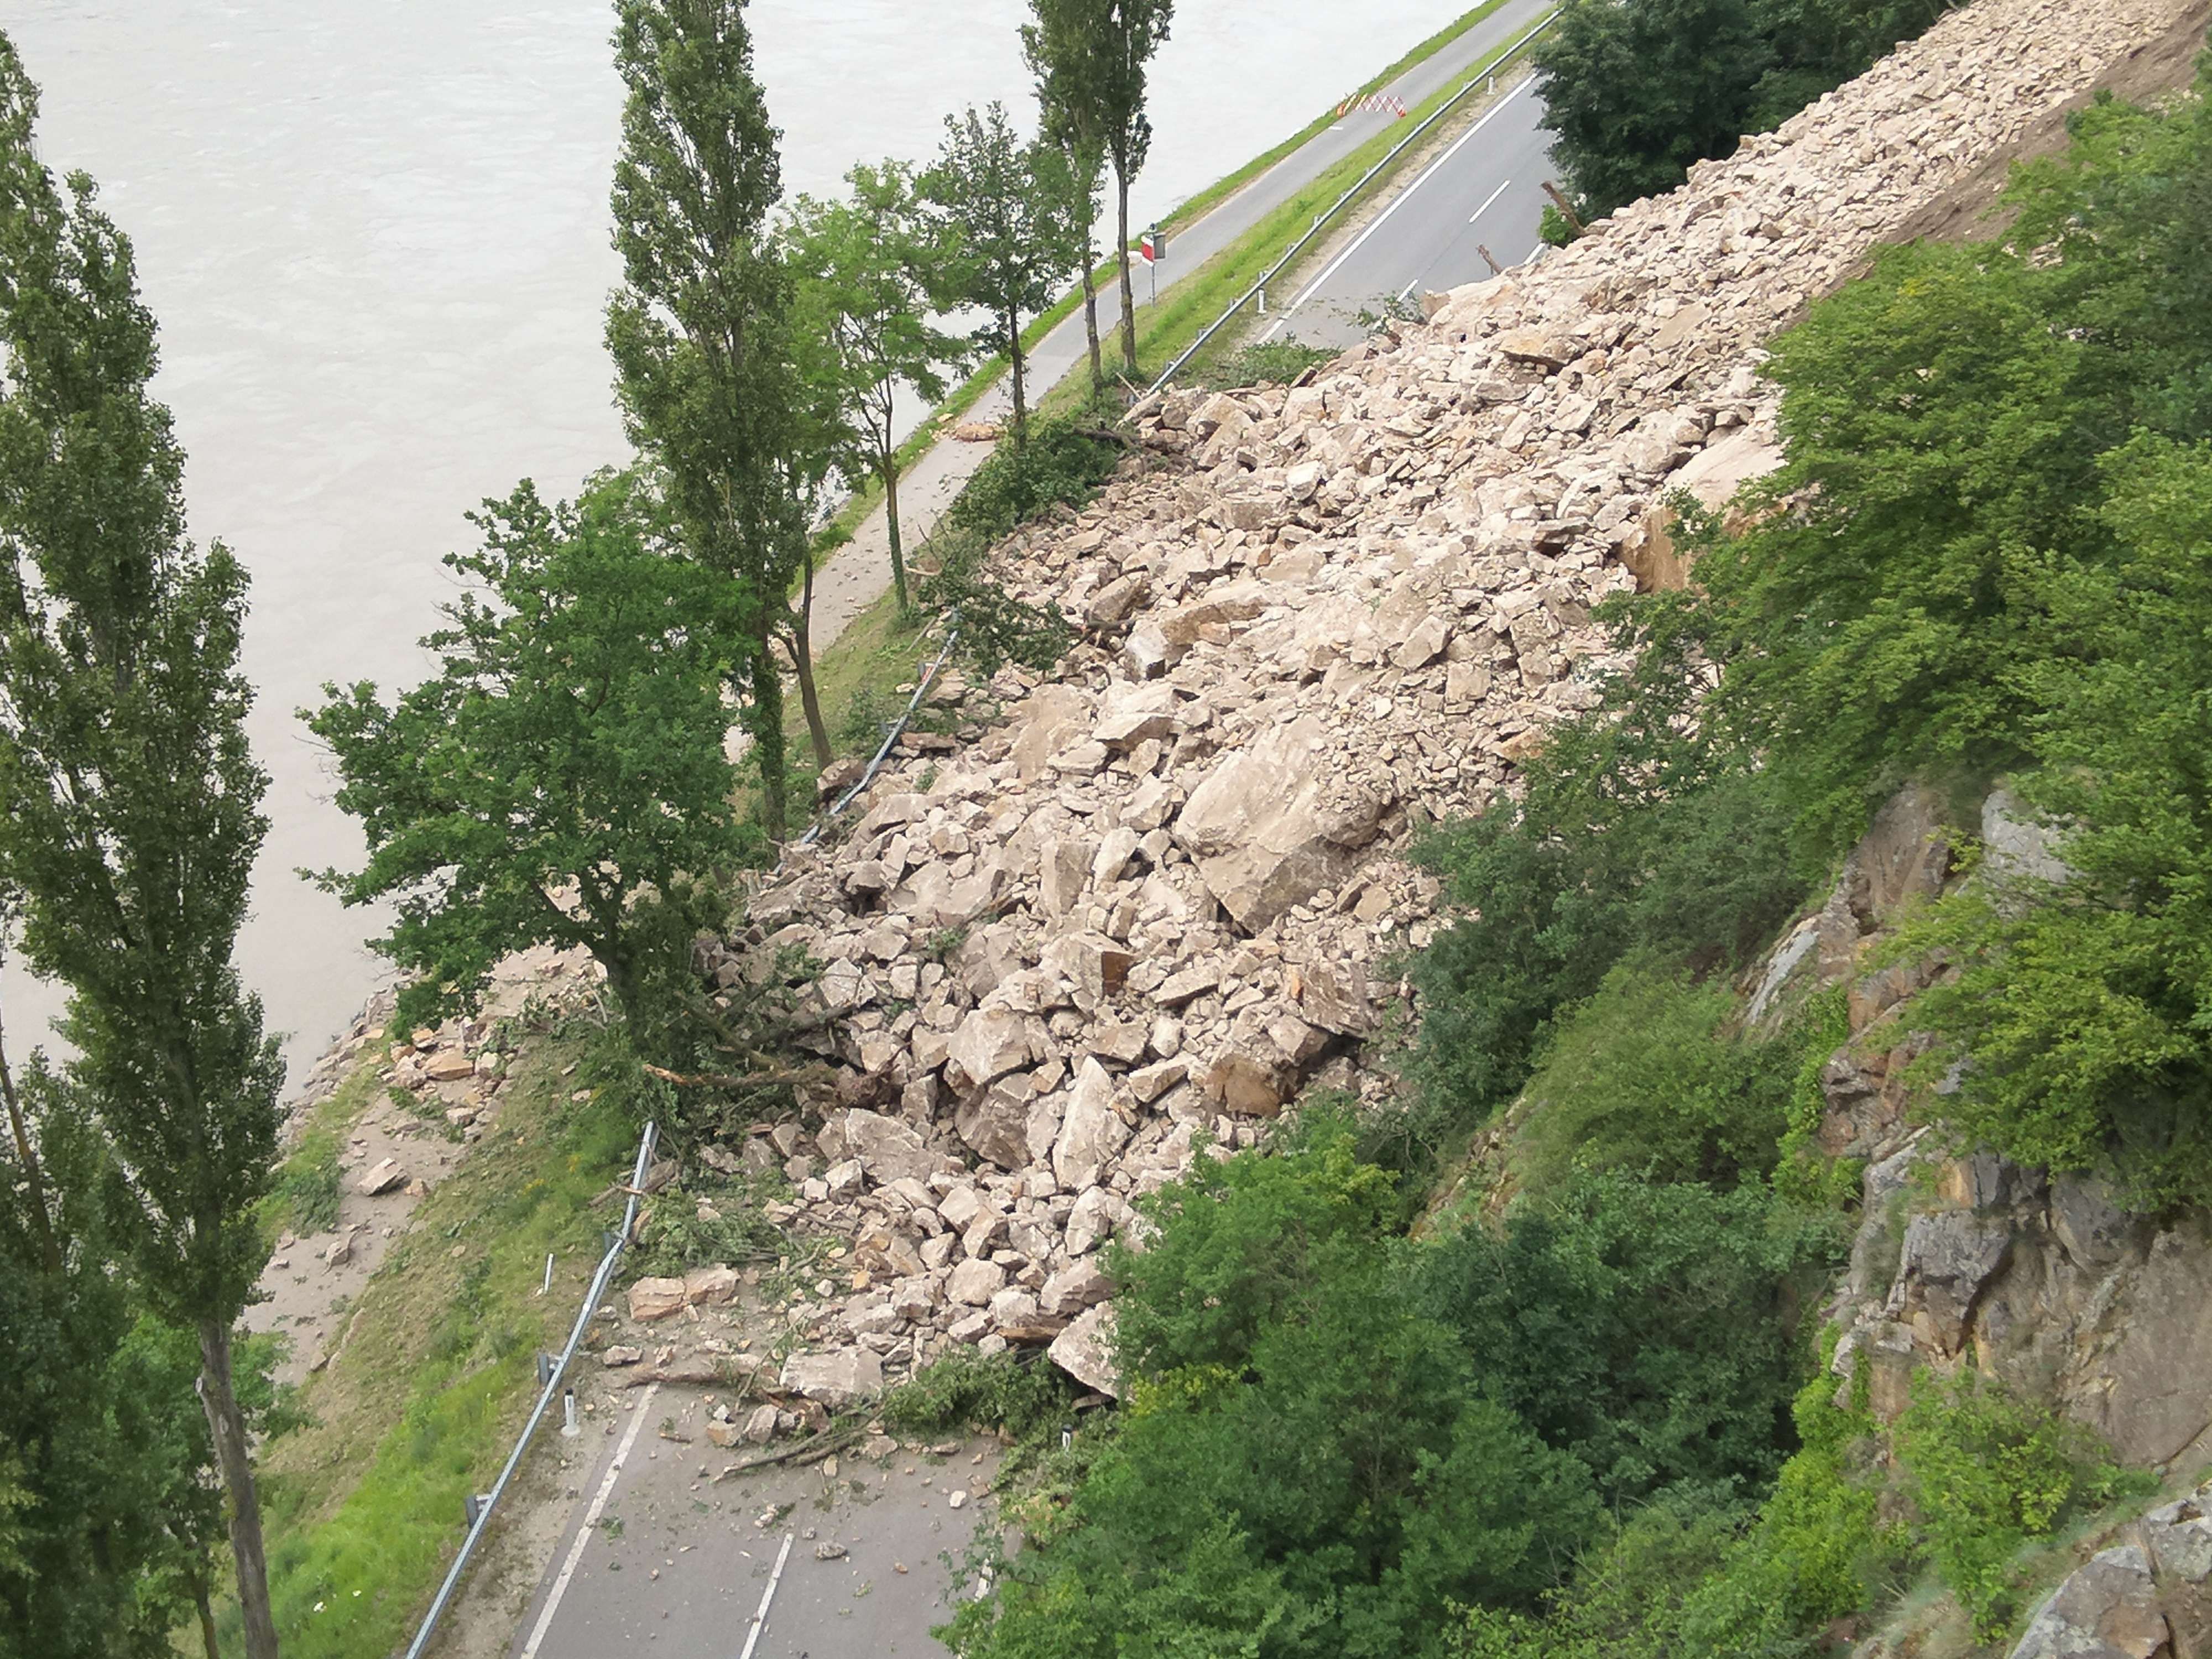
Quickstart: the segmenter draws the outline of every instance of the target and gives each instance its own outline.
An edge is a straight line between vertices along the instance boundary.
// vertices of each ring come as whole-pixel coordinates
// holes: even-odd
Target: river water
[[[160,381],[189,453],[187,492],[194,534],[228,541],[254,574],[246,666],[260,691],[252,738],[272,778],[270,834],[240,959],[295,1065],[316,1054],[377,981],[382,964],[360,944],[371,919],[343,910],[292,873],[357,858],[359,838],[332,804],[325,763],[292,715],[327,680],[411,681],[424,665],[415,644],[452,588],[440,556],[467,540],[462,512],[527,475],[554,494],[623,453],[599,322],[616,270],[605,206],[619,103],[604,3],[456,0],[9,0],[3,23],[44,92],[40,143],[50,167],[92,172],[108,210],[136,241],[142,288],[164,330]],[[752,0],[757,68],[783,137],[786,189],[826,193],[855,160],[933,154],[948,111],[999,97],[1027,119],[1029,90],[1015,39],[1024,0]],[[1132,201],[1140,224],[1271,146],[1459,12],[1456,0],[1185,0],[1154,71],[1152,155]],[[9,1034],[20,1051],[59,1002],[8,969]]]

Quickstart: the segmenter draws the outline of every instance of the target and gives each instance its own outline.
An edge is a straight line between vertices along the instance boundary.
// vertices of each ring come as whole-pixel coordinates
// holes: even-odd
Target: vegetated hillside
[[[2114,7],[2014,0],[1971,8],[1675,195],[1638,205],[1535,270],[1451,296],[1428,326],[1354,354],[1304,387],[1173,398],[1138,416],[1152,469],[1118,482],[1075,520],[1024,532],[1009,545],[1015,587],[1060,605],[1083,632],[1050,683],[1008,669],[987,685],[945,687],[968,714],[1004,702],[1007,716],[892,768],[840,845],[793,857],[734,948],[804,946],[828,963],[822,992],[840,1018],[819,1040],[844,1077],[815,1165],[858,1164],[803,1199],[825,1222],[891,1239],[859,1304],[815,1307],[805,1323],[830,1345],[869,1336],[892,1374],[964,1337],[1025,1336],[1079,1311],[1101,1285],[1024,1304],[1117,1225],[1132,1195],[1182,1169],[1198,1133],[1237,1144],[1305,1085],[1328,1081],[1387,1109],[1397,1091],[1359,1058],[1405,1018],[1399,961],[1435,939],[1445,875],[1405,861],[1421,825],[1480,807],[1626,659],[1590,611],[1666,563],[1667,495],[1681,487],[1716,493],[1772,465],[1774,389],[1758,378],[1767,341],[1920,207],[2087,86],[2184,9],[2162,0]],[[912,1176],[921,1198],[953,1171],[1015,1242],[1000,1285],[945,1300],[964,1239],[945,1247],[888,1181]],[[1396,1120],[1399,1162],[1419,1164],[1500,1085],[1443,1075]],[[1766,893],[1710,957],[1753,951],[1803,890],[1802,877]],[[1725,824],[1701,842],[1712,877],[1774,885]],[[1457,1048],[1499,1054],[1505,1091],[1534,1025],[1501,1006],[1499,1037]],[[1423,1002],[1429,1028],[1492,1018],[1437,986]],[[1691,930],[1728,908],[1699,893],[1674,907]],[[878,1313],[910,1280],[909,1311]],[[1603,955],[1572,945],[1578,970]]]
[[[1538,270],[1443,299],[1428,326],[1353,355],[1298,388],[1169,398],[1138,418],[1155,464],[1072,523],[1019,538],[1015,580],[1085,629],[1052,683],[1010,673],[950,696],[1016,703],[1006,720],[889,779],[845,842],[760,897],[745,947],[801,945],[825,959],[840,1091],[799,1158],[800,1218],[860,1241],[853,1291],[792,1310],[803,1337],[903,1370],[955,1355],[969,1399],[995,1400],[992,1356],[1034,1346],[1124,1406],[1048,1458],[1030,1551],[955,1632],[969,1653],[1794,1652],[1841,1640],[1907,1595],[1899,1651],[2005,1642],[2068,1560],[2062,1540],[2202,1459],[2202,1116],[2197,778],[2206,375],[2202,108],[2088,110],[2072,151],[2019,185],[2007,246],[1897,252],[1810,310],[1901,226],[2186,13],[2183,5],[1979,4],[1675,194],[1626,210]],[[2154,1539],[2129,1601],[2143,1620],[2193,1616]],[[1405,1236],[1432,1176],[1513,1103],[1449,1200]],[[1713,505],[1778,465],[1725,520],[1673,520],[1677,489]],[[1193,1157],[1252,1146],[1301,1090],[1308,1103],[1262,1156]]]
[[[1729,1654],[1802,1651],[2190,1654],[2210,1639],[2212,1395],[2204,954],[2206,547],[2212,543],[2212,328],[2203,238],[2212,191],[2211,70],[2166,113],[2102,102],[2081,112],[2068,150],[2015,181],[2000,244],[1890,250],[1774,344],[1781,466],[1719,520],[1694,511],[1675,536],[1695,585],[1606,608],[1634,663],[1524,763],[1520,797],[1426,843],[1467,915],[1412,963],[1425,1015],[1411,1085],[1431,1124],[1507,1110],[1413,1239],[1401,1236],[1409,1187],[1358,1155],[1373,1121],[1313,1100],[1267,1152],[1201,1163],[1143,1202],[1144,1248],[1109,1251],[1125,1411],[1084,1453],[992,1598],[954,1621],[963,1653]]]

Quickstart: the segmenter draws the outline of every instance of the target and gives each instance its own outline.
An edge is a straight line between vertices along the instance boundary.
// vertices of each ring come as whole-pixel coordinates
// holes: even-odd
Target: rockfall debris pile
[[[792,1308],[792,1389],[830,1354],[893,1375],[956,1344],[1040,1343],[1087,1385],[1114,1387],[1100,1333],[1111,1311],[1097,1247],[1130,1222],[1129,1200],[1183,1170],[1200,1136],[1233,1148],[1306,1085],[1377,1091],[1361,1046],[1409,1012],[1389,964],[1434,928],[1438,885],[1399,856],[1423,822],[1480,809],[1556,718],[1594,702],[1607,648],[1591,608],[1616,590],[1669,581],[1666,497],[1686,487],[1716,502],[1775,463],[1773,389],[1757,377],[1764,344],[1914,214],[2172,21],[2187,0],[1980,0],[1732,158],[1698,166],[1684,189],[1626,209],[1555,258],[1427,301],[1428,322],[1356,349],[1297,387],[1170,394],[1134,412],[1150,466],[1117,482],[1074,522],[1024,532],[1007,560],[1032,599],[1058,605],[1082,635],[1048,684],[1010,672],[965,691],[967,715],[999,706],[980,740],[887,770],[840,844],[791,858],[720,969],[734,982],[746,955],[795,945],[829,964],[819,991],[839,1018],[821,1039],[842,1079],[817,1136],[758,1145],[800,1183],[791,1220],[851,1239],[854,1270],[839,1293]]]

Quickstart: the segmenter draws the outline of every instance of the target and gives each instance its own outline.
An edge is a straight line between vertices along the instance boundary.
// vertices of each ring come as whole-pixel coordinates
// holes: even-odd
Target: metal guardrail
[[[922,700],[950,657],[959,635],[956,611],[954,623],[937,658],[923,673],[905,709],[887,726],[884,739],[862,774],[815,821],[796,843],[800,846],[812,845],[835,820],[873,782],[892,748],[908,728]]]
[[[1340,196],[1285,253],[1163,371],[1145,393],[1146,398],[1158,393],[1224,327],[1321,234],[1344,208],[1475,89],[1492,82],[1496,70],[1516,56],[1559,20],[1556,11],[1498,52],[1468,83],[1423,120]]]
[[[435,1632],[491,1519],[493,1510],[516,1472],[528,1446],[556,1394],[634,1227],[644,1182],[656,1139],[656,1125],[647,1122],[641,1135],[622,1226],[602,1258],[564,1349],[550,1370],[537,1403],[490,1492],[477,1504],[464,1542],[405,1655],[405,1659],[420,1659]]]

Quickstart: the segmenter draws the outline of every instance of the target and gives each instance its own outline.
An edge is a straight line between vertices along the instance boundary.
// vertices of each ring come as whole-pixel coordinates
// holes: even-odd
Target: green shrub
[[[2019,1611],[2022,1583],[2016,1559],[2025,1543],[2049,1536],[2067,1516],[2102,1507],[2120,1495],[2155,1489],[2154,1477],[2131,1477],[2111,1463],[2086,1430],[2014,1400],[1968,1370],[1947,1387],[1925,1377],[1894,1431],[1896,1450],[1907,1472],[1917,1517],[1914,1540],[1970,1615],[1978,1640],[1995,1641],[2004,1634]]]
[[[1287,339],[1245,344],[1203,376],[1202,384],[1217,390],[1234,390],[1269,383],[1285,385],[1297,380],[1305,371],[1333,361],[1340,353],[1335,349]]]
[[[1418,1090],[1382,1156],[1419,1168],[1456,1133],[1482,1121],[1520,1091],[1559,1010],[1592,995],[1614,964],[1634,953],[1666,971],[1702,975],[1734,969],[1759,951],[1808,889],[1787,837],[1790,811],[1741,756],[1687,725],[1695,639],[1679,625],[1686,607],[1678,596],[1617,616],[1620,640],[1644,647],[1637,670],[1609,684],[1601,709],[1564,725],[1526,765],[1524,797],[1437,832],[1421,851],[1423,860],[1445,878],[1451,898],[1468,912],[1411,963],[1423,1016],[1411,1073]]]
[[[1549,1200],[1518,1205],[1498,1231],[1469,1225],[1420,1257],[1416,1293],[1425,1313],[1459,1334],[1486,1395],[1510,1407],[1550,1444],[1571,1451],[1592,1471],[1609,1502],[1638,1501],[1674,1486],[1729,1494],[1761,1492],[1791,1449],[1790,1401],[1804,1362],[1796,1308],[1843,1254],[1843,1237],[1831,1220],[1791,1215],[1755,1180],[1724,1194],[1697,1184],[1653,1186],[1626,1174],[1585,1176]]]
[[[1275,1155],[1194,1159],[1185,1175],[1139,1201],[1138,1207],[1156,1233],[1139,1251],[1117,1239],[1108,1249],[1106,1267],[1117,1285],[1117,1344],[1124,1370],[1141,1376],[1192,1368],[1241,1366],[1261,1332],[1286,1316],[1346,1263],[1370,1258],[1399,1218],[1397,1189],[1386,1172],[1358,1160],[1346,1119],[1315,1118],[1302,1143],[1289,1142]]]
[[[1697,986],[1656,964],[1638,961],[1613,969],[1591,999],[1560,1017],[1524,1093],[1527,1115],[1513,1158],[1524,1189],[1535,1194],[1556,1190],[1580,1174],[1622,1169],[1660,1182],[1695,1181],[1725,1188],[1772,1170],[1790,1089],[1801,1064],[1798,1049],[1788,1042],[1739,1041],[1726,1030],[1736,1009],[1734,995],[1718,985]]]
[[[1066,1416],[1073,1396],[1066,1376],[1054,1364],[1011,1350],[990,1357],[961,1348],[931,1364],[885,1397],[883,1413],[885,1422],[901,1432],[917,1435],[1004,1430],[1021,1439],[1059,1426]]]
[[[950,526],[994,542],[1024,524],[1056,507],[1079,507],[1091,498],[1127,452],[1121,441],[1094,435],[1108,428],[1113,414],[1087,410],[1031,421],[1026,443],[1000,442],[969,479],[945,517]]]

